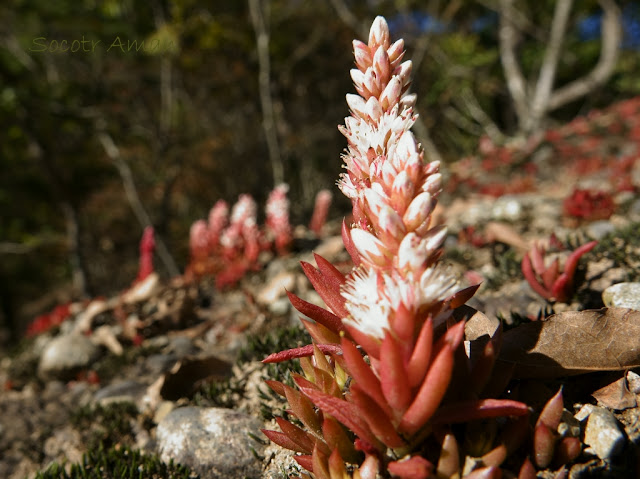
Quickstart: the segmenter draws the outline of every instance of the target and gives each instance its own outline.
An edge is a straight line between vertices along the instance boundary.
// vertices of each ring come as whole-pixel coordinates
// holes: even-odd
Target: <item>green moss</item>
[[[260,361],[270,354],[284,350],[306,345],[310,343],[311,339],[307,331],[299,326],[292,326],[279,329],[267,336],[261,335],[253,335],[248,337],[246,346],[241,351],[239,355],[239,363],[254,361]]]
[[[640,237],[637,232],[640,231],[640,222],[635,222],[623,227],[615,230],[600,239],[597,246],[590,253],[595,260],[608,259],[613,262],[613,267],[617,267],[622,269],[627,273],[626,281],[640,281]]]
[[[500,287],[516,278],[522,278],[521,265],[520,267],[521,262],[518,258],[514,249],[509,248],[503,251],[498,251],[494,250],[492,256],[492,260],[495,267],[494,273],[487,276],[486,279],[486,285],[491,290],[498,290]]]
[[[101,444],[99,447],[84,454],[81,463],[73,464],[68,468],[56,463],[36,475],[36,479],[195,479],[200,477],[185,466],[174,464],[172,460],[169,464],[163,463],[157,455],[144,455],[139,451],[124,447],[116,447],[106,448]]]
[[[82,407],[72,413],[70,419],[71,423],[82,435],[90,450],[101,445],[108,447],[117,444],[132,442],[134,433],[132,424],[137,420],[138,411],[135,405],[129,402],[117,402],[105,406],[99,405]]]

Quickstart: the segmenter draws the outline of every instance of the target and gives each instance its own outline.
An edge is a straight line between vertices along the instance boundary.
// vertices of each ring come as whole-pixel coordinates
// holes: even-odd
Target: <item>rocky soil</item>
[[[190,469],[162,469],[148,463],[138,466],[139,477],[283,478],[297,470],[290,453],[267,443],[260,428],[278,429],[273,418],[286,407],[262,382],[269,377],[283,378],[287,365],[263,366],[259,360],[271,351],[304,344],[306,337],[284,291],[291,291],[311,302],[323,304],[302,273],[300,259],[314,264],[312,249],[346,271],[351,268],[335,224],[330,224],[323,240],[307,240],[302,230],[290,256],[262,258],[263,269],[245,277],[237,287],[217,292],[209,278],[189,285],[179,278],[165,283],[153,276],[120,296],[73,306],[71,317],[55,328],[27,340],[0,361],[0,478],[15,479],[63,476],[90,451],[140,451],[167,464],[172,460]],[[459,273],[461,284],[484,283],[469,305],[489,316],[501,318],[507,325],[556,312],[603,307],[602,292],[614,283],[640,281],[640,199],[628,192],[615,195],[616,211],[609,219],[594,221],[570,219],[563,211],[563,201],[577,184],[590,187],[598,177],[574,178],[550,170],[536,191],[504,195],[499,198],[477,195],[443,196],[436,216],[450,226],[444,260]],[[636,477],[640,460],[640,368],[629,371],[596,372],[571,378],[521,381],[512,385],[531,406],[537,407],[564,384],[567,424],[576,428],[583,442],[583,452],[570,467],[569,477]],[[575,292],[569,303],[549,303],[533,291],[520,272],[520,259],[536,240],[548,240],[552,232],[568,247],[553,254],[565,259],[572,248],[594,238],[601,243],[580,261]],[[627,382],[623,401],[597,400],[592,393],[624,376]],[[637,291],[612,301],[614,305],[639,308]],[[96,477],[117,477],[104,469]],[[539,477],[552,477],[551,471],[541,471]]]

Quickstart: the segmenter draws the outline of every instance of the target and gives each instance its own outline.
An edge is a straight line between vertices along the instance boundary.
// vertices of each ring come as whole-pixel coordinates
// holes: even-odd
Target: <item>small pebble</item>
[[[40,359],[38,370],[40,374],[44,376],[65,377],[74,373],[78,370],[88,367],[99,355],[99,349],[89,338],[80,334],[72,333],[56,337],[50,341],[44,349]]]
[[[615,284],[605,289],[602,294],[604,304],[608,307],[616,307],[633,309],[640,311],[640,283],[636,282],[628,282]]]
[[[594,454],[603,460],[609,460],[620,453],[624,447],[626,438],[617,421],[613,414],[608,409],[590,405],[590,412],[587,412],[584,440],[585,445],[591,446],[586,451]],[[584,413],[586,406],[581,409],[575,417],[580,420]]]

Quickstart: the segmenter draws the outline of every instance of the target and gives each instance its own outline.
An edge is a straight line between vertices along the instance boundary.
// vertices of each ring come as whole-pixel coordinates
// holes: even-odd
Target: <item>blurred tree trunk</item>
[[[501,62],[518,121],[518,137],[526,137],[536,133],[543,127],[543,122],[550,112],[591,93],[604,84],[613,74],[617,61],[622,33],[620,8],[613,0],[597,0],[603,11],[600,57],[594,68],[586,75],[576,79],[563,87],[554,88],[556,73],[563,49],[563,44],[573,0],[558,0],[555,5],[549,36],[541,67],[535,83],[526,79],[521,69],[517,51],[520,38],[522,34],[517,25],[515,0],[500,0],[499,9],[500,18],[499,35],[499,46]]]

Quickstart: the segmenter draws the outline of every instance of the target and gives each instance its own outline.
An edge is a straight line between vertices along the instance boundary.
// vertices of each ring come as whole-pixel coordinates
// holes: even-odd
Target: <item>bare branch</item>
[[[258,78],[259,86],[259,92],[263,116],[262,124],[264,130],[272,168],[274,186],[284,181],[284,174],[282,161],[276,129],[276,120],[270,84],[271,80],[269,44],[269,33],[267,26],[263,9],[264,5],[263,0],[248,0],[250,15],[255,34],[259,68],[259,74]]]
[[[556,109],[589,93],[606,82],[613,73],[619,56],[619,47],[622,36],[621,17],[620,9],[613,0],[598,0],[604,12],[601,31],[601,54],[598,62],[592,71],[585,77],[578,79],[559,89],[552,94],[548,104],[549,111]]]
[[[331,3],[342,22],[351,28],[358,36],[358,38],[367,39],[369,33],[364,23],[360,22],[356,16],[351,12],[344,1],[345,0],[331,0]]]
[[[500,0],[500,8],[499,45],[500,57],[507,83],[507,87],[514,102],[514,107],[520,124],[523,124],[529,113],[526,82],[519,65],[516,55],[516,47],[518,36],[513,20],[513,0]]]
[[[111,160],[118,171],[121,177],[126,196],[133,211],[139,223],[142,227],[151,226],[152,222],[143,205],[139,197],[135,184],[131,170],[126,162],[121,156],[120,151],[109,134],[104,131],[99,131],[97,135],[100,142],[107,155]],[[177,276],[180,274],[173,258],[161,238],[156,238],[156,242],[158,255],[167,270],[171,276]]]
[[[558,0],[556,3],[551,28],[550,37],[545,52],[539,78],[537,82],[535,93],[531,101],[530,110],[530,114],[527,119],[527,122],[523,125],[526,132],[530,132],[535,131],[538,127],[542,118],[546,113],[548,109],[548,105],[551,94],[565,34],[573,0]]]

